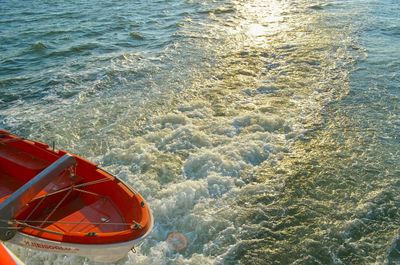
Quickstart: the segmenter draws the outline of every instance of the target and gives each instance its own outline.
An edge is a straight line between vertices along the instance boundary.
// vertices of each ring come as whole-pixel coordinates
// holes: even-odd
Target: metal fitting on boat
[[[13,238],[15,235],[17,231],[14,227],[9,227],[11,226],[6,223],[2,222],[0,224],[1,228],[0,229],[0,241],[7,241]]]
[[[131,225],[131,229],[136,230],[143,228],[142,227],[140,223],[134,222],[135,223]]]
[[[88,236],[96,236],[97,235],[96,232],[89,232],[85,235]]]

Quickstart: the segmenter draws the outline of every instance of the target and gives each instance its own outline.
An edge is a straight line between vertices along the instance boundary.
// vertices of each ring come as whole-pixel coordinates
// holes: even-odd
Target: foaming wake
[[[38,99],[21,99],[20,103],[8,106],[0,112],[4,119],[2,125],[28,137],[50,142],[95,161],[130,184],[142,194],[151,206],[156,221],[154,231],[147,240],[119,264],[234,264],[240,260],[254,260],[262,264],[261,256],[274,257],[272,251],[285,249],[284,242],[290,232],[284,229],[296,221],[294,210],[285,205],[285,191],[290,168],[274,169],[295,154],[296,141],[306,139],[305,133],[313,130],[321,124],[321,111],[326,105],[348,93],[347,76],[352,61],[346,47],[352,43],[351,32],[328,24],[317,7],[310,9],[306,3],[293,5],[289,3],[257,1],[245,2],[234,1],[215,3],[203,2],[167,3],[182,8],[172,11],[178,16],[164,28],[157,27],[168,17],[162,12],[152,14],[139,23],[129,24],[130,15],[116,16],[126,22],[118,25],[130,29],[116,34],[117,39],[125,34],[146,49],[139,52],[128,49],[104,55],[88,40],[84,46],[78,44],[73,52],[83,56],[87,52],[96,56],[85,58],[85,65],[69,59],[60,82]],[[93,264],[81,258],[40,253],[12,247],[28,263]],[[170,233],[177,233],[180,242],[172,243],[178,246],[184,241],[185,249],[171,249]],[[161,43],[143,45],[160,32]],[[161,7],[153,5],[150,10],[160,11]],[[251,249],[253,256],[246,256]]]

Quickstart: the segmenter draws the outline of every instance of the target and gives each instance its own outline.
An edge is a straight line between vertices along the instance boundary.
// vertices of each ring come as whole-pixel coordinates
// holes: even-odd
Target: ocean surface
[[[118,0],[24,1],[0,0],[0,127],[27,138],[50,143],[92,160],[131,185],[146,198],[154,213],[155,227],[151,235],[119,264],[400,264],[400,2],[396,0],[246,0],[146,0],[138,1]],[[84,258],[45,253],[8,245],[28,265],[51,265],[96,264]],[[178,254],[165,242],[169,234],[177,230],[188,238],[188,247]]]

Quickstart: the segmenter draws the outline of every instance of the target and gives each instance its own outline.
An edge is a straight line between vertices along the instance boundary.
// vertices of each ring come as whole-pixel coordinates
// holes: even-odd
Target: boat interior
[[[143,235],[150,226],[150,213],[141,196],[130,189],[122,182],[105,171],[100,169],[94,164],[78,156],[74,156],[76,163],[51,180],[38,194],[34,194],[27,204],[13,216],[13,224],[23,233],[45,239],[72,243],[93,244],[102,244],[132,240]],[[66,153],[63,151],[54,151],[47,145],[42,143],[29,141],[4,132],[0,131],[0,203],[6,200],[15,192]]]

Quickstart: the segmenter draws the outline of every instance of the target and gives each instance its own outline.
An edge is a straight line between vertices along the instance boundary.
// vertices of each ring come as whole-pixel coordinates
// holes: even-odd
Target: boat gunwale
[[[24,139],[2,130],[0,130],[0,143],[7,145],[1,141],[4,136],[8,136],[12,139],[16,139],[19,141],[11,141],[14,142],[23,142],[24,145],[33,146],[51,155],[57,157],[64,154],[69,154],[73,156],[79,161],[89,167],[93,167],[93,171],[96,176],[100,176],[108,179],[114,183],[118,189],[123,189],[125,194],[127,194],[131,197],[132,202],[136,201],[140,202],[139,208],[141,220],[137,221],[133,220],[132,224],[126,222],[127,228],[123,230],[110,232],[97,232],[93,235],[91,235],[86,232],[65,232],[62,236],[58,235],[58,239],[55,235],[50,235],[53,231],[40,231],[31,226],[32,227],[22,227],[22,224],[17,225],[18,232],[27,236],[37,237],[44,240],[56,241],[72,244],[114,244],[120,242],[127,242],[136,240],[145,236],[153,230],[154,220],[150,209],[142,196],[127,183],[106,171],[98,167],[98,165],[78,155],[72,154],[63,150],[51,150],[47,144],[39,142]],[[112,202],[114,202],[116,211],[122,211],[121,207],[125,209],[127,208],[122,203],[118,204],[111,198]],[[120,212],[119,214],[123,221],[125,219],[124,214]],[[88,241],[91,243],[85,243],[82,241]],[[131,226],[134,225],[139,224],[139,226]],[[144,224],[140,224],[143,220]],[[56,225],[57,221],[54,222]],[[136,229],[131,228],[136,227]]]

